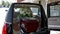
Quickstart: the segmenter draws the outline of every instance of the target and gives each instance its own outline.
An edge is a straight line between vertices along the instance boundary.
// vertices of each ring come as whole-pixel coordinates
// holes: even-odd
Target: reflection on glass
[[[55,6],[50,6],[50,16],[60,16],[60,5],[53,5]]]
[[[34,18],[39,21],[36,17],[37,17],[39,8],[38,6],[33,7],[33,6],[21,6],[21,7],[17,5],[15,6],[14,6],[14,13],[13,13],[13,34],[19,34],[20,33],[20,18],[31,18],[32,20]],[[23,27],[24,27],[24,24],[23,24]],[[42,16],[40,15],[40,16]],[[41,13],[40,13],[41,14]]]

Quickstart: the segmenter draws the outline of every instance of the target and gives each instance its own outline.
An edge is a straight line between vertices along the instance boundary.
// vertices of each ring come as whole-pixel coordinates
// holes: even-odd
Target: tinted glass
[[[13,33],[15,34],[19,34],[20,33],[19,29],[20,31],[20,23],[19,25],[20,21],[20,18],[31,19],[31,20],[35,20],[39,21],[38,17],[42,18],[41,17],[41,14],[39,10],[39,6],[35,5],[25,5],[21,4],[23,5],[14,5],[14,9],[13,18]],[[38,14],[39,11],[39,16]],[[24,25],[23,26],[24,28]]]

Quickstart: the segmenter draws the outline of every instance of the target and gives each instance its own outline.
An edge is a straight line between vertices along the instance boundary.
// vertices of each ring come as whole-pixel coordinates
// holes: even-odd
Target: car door
[[[59,2],[54,2],[50,3],[47,5],[47,9],[48,21],[48,28],[52,30],[60,30],[60,2],[58,1]]]

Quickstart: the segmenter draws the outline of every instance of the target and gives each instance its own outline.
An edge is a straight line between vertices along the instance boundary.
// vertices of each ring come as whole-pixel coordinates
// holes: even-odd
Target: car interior
[[[27,5],[22,5],[21,7],[17,5],[18,6],[14,6],[14,7],[13,20],[13,26],[14,24],[13,29],[14,34],[15,34],[15,31],[19,31],[20,27],[24,30],[22,31],[29,32],[35,32],[33,31],[38,30],[36,29],[41,27],[39,26],[40,24],[39,25],[40,21],[39,19],[41,18],[41,14],[38,15],[38,10],[39,10],[37,5],[35,8],[33,4],[33,6]],[[19,25],[20,23],[21,25],[22,26]],[[21,23],[22,21],[22,25]],[[29,25],[30,25],[30,26],[29,27]],[[31,28],[31,26],[32,26],[32,27]],[[35,29],[32,29],[33,28]],[[26,31],[26,29],[27,29],[27,30]]]

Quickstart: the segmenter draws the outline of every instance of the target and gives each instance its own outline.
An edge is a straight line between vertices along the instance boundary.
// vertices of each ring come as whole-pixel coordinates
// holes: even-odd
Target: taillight
[[[6,23],[4,23],[2,31],[2,34],[7,34],[6,25]]]

